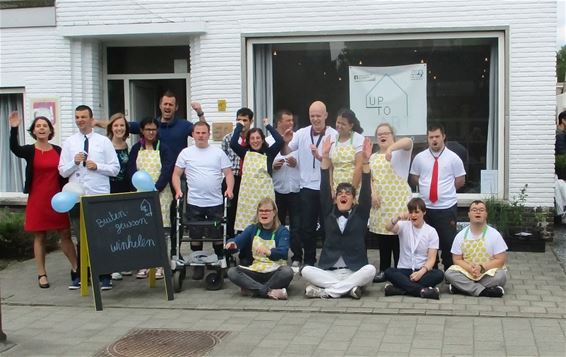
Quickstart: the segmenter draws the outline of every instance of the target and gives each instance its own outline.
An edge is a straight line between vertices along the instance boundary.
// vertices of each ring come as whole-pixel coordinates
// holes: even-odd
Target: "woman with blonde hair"
[[[110,177],[110,181],[111,193],[120,193],[132,191],[131,182],[127,170],[128,158],[129,152],[126,140],[129,136],[129,125],[123,113],[115,113],[110,118],[107,128],[107,137],[111,140],[117,155],[120,165],[120,172],[114,177]]]
[[[393,254],[395,268],[399,259],[399,239],[396,234],[386,229],[387,224],[393,215],[406,211],[406,204],[411,198],[411,190],[408,184],[408,178],[413,142],[410,138],[401,138],[396,140],[394,128],[388,123],[380,123],[376,129],[375,137],[380,150],[372,154],[369,161],[372,175],[372,207],[369,222],[370,239],[377,239],[380,255],[380,265],[379,270],[373,282],[385,282],[384,271],[391,266],[391,255]]]
[[[123,113],[119,112],[112,115],[106,128],[106,135],[111,141],[116,152],[120,166],[120,172],[114,177],[110,177],[110,193],[122,193],[132,191],[131,178],[127,170],[129,154],[129,148],[126,140],[129,136],[129,124]],[[112,280],[122,280],[124,275],[128,276],[132,275],[132,271],[125,271],[123,272],[115,272],[111,274]]]
[[[247,256],[252,256],[253,260],[250,266],[238,266],[228,269],[228,278],[235,284],[241,288],[242,294],[270,298],[276,300],[287,300],[287,288],[293,278],[293,270],[287,266],[287,260],[290,236],[288,229],[280,223],[276,204],[272,198],[265,197],[258,203],[254,223],[250,225],[241,233],[227,242],[225,248],[229,250],[239,249],[241,251],[246,250],[252,252]]]

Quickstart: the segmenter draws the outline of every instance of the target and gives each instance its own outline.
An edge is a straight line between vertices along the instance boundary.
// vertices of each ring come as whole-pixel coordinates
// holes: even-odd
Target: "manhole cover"
[[[227,331],[193,331],[161,329],[133,329],[125,336],[108,346],[96,355],[98,357],[108,356],[117,357],[150,356],[186,356],[195,357],[202,356],[211,351],[214,346],[219,343],[221,339],[230,333]]]

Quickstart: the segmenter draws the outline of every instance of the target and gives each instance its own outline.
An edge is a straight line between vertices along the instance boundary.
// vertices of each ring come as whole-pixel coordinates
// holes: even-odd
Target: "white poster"
[[[427,121],[427,69],[426,64],[420,64],[389,67],[369,67],[349,66],[349,83],[350,107],[359,119],[365,136],[373,136],[377,125],[383,122],[389,122],[395,129],[397,134],[406,136],[419,135],[426,135]]]

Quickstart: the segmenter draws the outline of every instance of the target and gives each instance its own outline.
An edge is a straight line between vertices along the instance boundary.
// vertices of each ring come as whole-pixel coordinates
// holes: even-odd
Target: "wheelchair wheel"
[[[173,271],[173,283],[174,291],[175,293],[179,293],[182,289],[183,282],[186,276],[186,269],[184,268],[182,269]]]
[[[206,289],[209,290],[219,290],[222,288],[223,284],[223,279],[222,275],[218,272],[211,272],[211,273],[207,275],[205,280],[206,282]]]

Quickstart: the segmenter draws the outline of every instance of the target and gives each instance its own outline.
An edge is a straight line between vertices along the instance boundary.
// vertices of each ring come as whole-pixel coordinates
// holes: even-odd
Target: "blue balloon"
[[[142,170],[138,170],[132,177],[132,183],[137,190],[138,191],[142,192],[149,191],[155,191],[155,185],[151,177],[147,172]]]
[[[56,212],[63,213],[70,211],[79,199],[79,195],[74,192],[70,192],[60,192],[56,194],[52,197],[51,203],[52,207]]]

